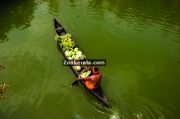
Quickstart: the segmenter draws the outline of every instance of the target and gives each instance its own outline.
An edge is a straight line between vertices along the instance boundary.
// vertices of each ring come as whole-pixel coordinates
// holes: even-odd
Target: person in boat
[[[97,67],[93,66],[89,66],[85,68],[82,72],[78,78],[78,80],[84,80],[84,83],[87,88],[91,90],[93,90],[99,87],[100,85],[102,74]],[[83,74],[85,73],[86,73],[84,77]]]

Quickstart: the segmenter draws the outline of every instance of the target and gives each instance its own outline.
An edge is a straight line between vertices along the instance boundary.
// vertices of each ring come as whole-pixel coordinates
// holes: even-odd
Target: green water
[[[0,83],[6,82],[10,85],[6,98],[0,100],[0,119],[179,119],[180,117],[180,23],[180,1],[178,0],[79,0],[0,0],[0,65],[4,65],[5,69],[0,71]],[[104,109],[90,100],[84,92],[81,87],[70,87],[70,84],[75,77],[69,68],[62,65],[61,60],[63,59],[62,54],[58,51],[54,37],[54,32],[52,20],[55,15],[66,29],[72,34],[76,41],[88,58],[103,58],[107,60],[107,66],[100,68],[103,74],[102,87],[106,95],[112,104],[112,109]]]

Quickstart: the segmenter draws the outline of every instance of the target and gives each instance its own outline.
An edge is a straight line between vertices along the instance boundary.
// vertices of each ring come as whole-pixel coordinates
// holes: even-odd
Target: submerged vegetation
[[[5,68],[5,67],[1,65],[0,66],[0,70],[6,69]]]
[[[5,94],[7,93],[9,86],[7,83],[4,83],[0,85],[0,99],[2,99],[8,96]]]
[[[7,97],[6,94],[8,90],[9,86],[7,83],[4,83],[0,84],[0,99],[2,99],[6,97]],[[5,69],[5,67],[1,65],[0,66],[0,71],[4,69]]]

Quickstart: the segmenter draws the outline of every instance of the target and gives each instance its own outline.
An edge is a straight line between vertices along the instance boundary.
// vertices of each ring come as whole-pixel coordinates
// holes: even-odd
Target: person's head
[[[95,65],[92,69],[93,74],[98,74],[99,72],[99,70]]]

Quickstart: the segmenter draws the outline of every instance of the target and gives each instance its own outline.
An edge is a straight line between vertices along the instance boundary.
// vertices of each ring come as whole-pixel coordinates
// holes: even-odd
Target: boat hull
[[[104,95],[102,90],[100,86],[97,88],[93,90],[90,90],[85,86],[84,81],[80,80],[77,81],[83,86],[86,91],[92,95],[102,104],[106,107],[110,107],[109,103]],[[65,30],[60,24],[57,20],[58,19],[54,18],[54,25],[55,31],[57,35],[61,36],[67,33],[66,32]],[[65,55],[65,49],[64,49],[62,44],[58,41],[57,40],[57,45],[60,50],[61,50],[63,55],[66,59],[67,60],[68,60],[66,56]],[[71,65],[70,67],[71,69],[77,78],[79,76],[79,72],[75,71],[72,67]],[[77,45],[76,46],[77,48]]]

